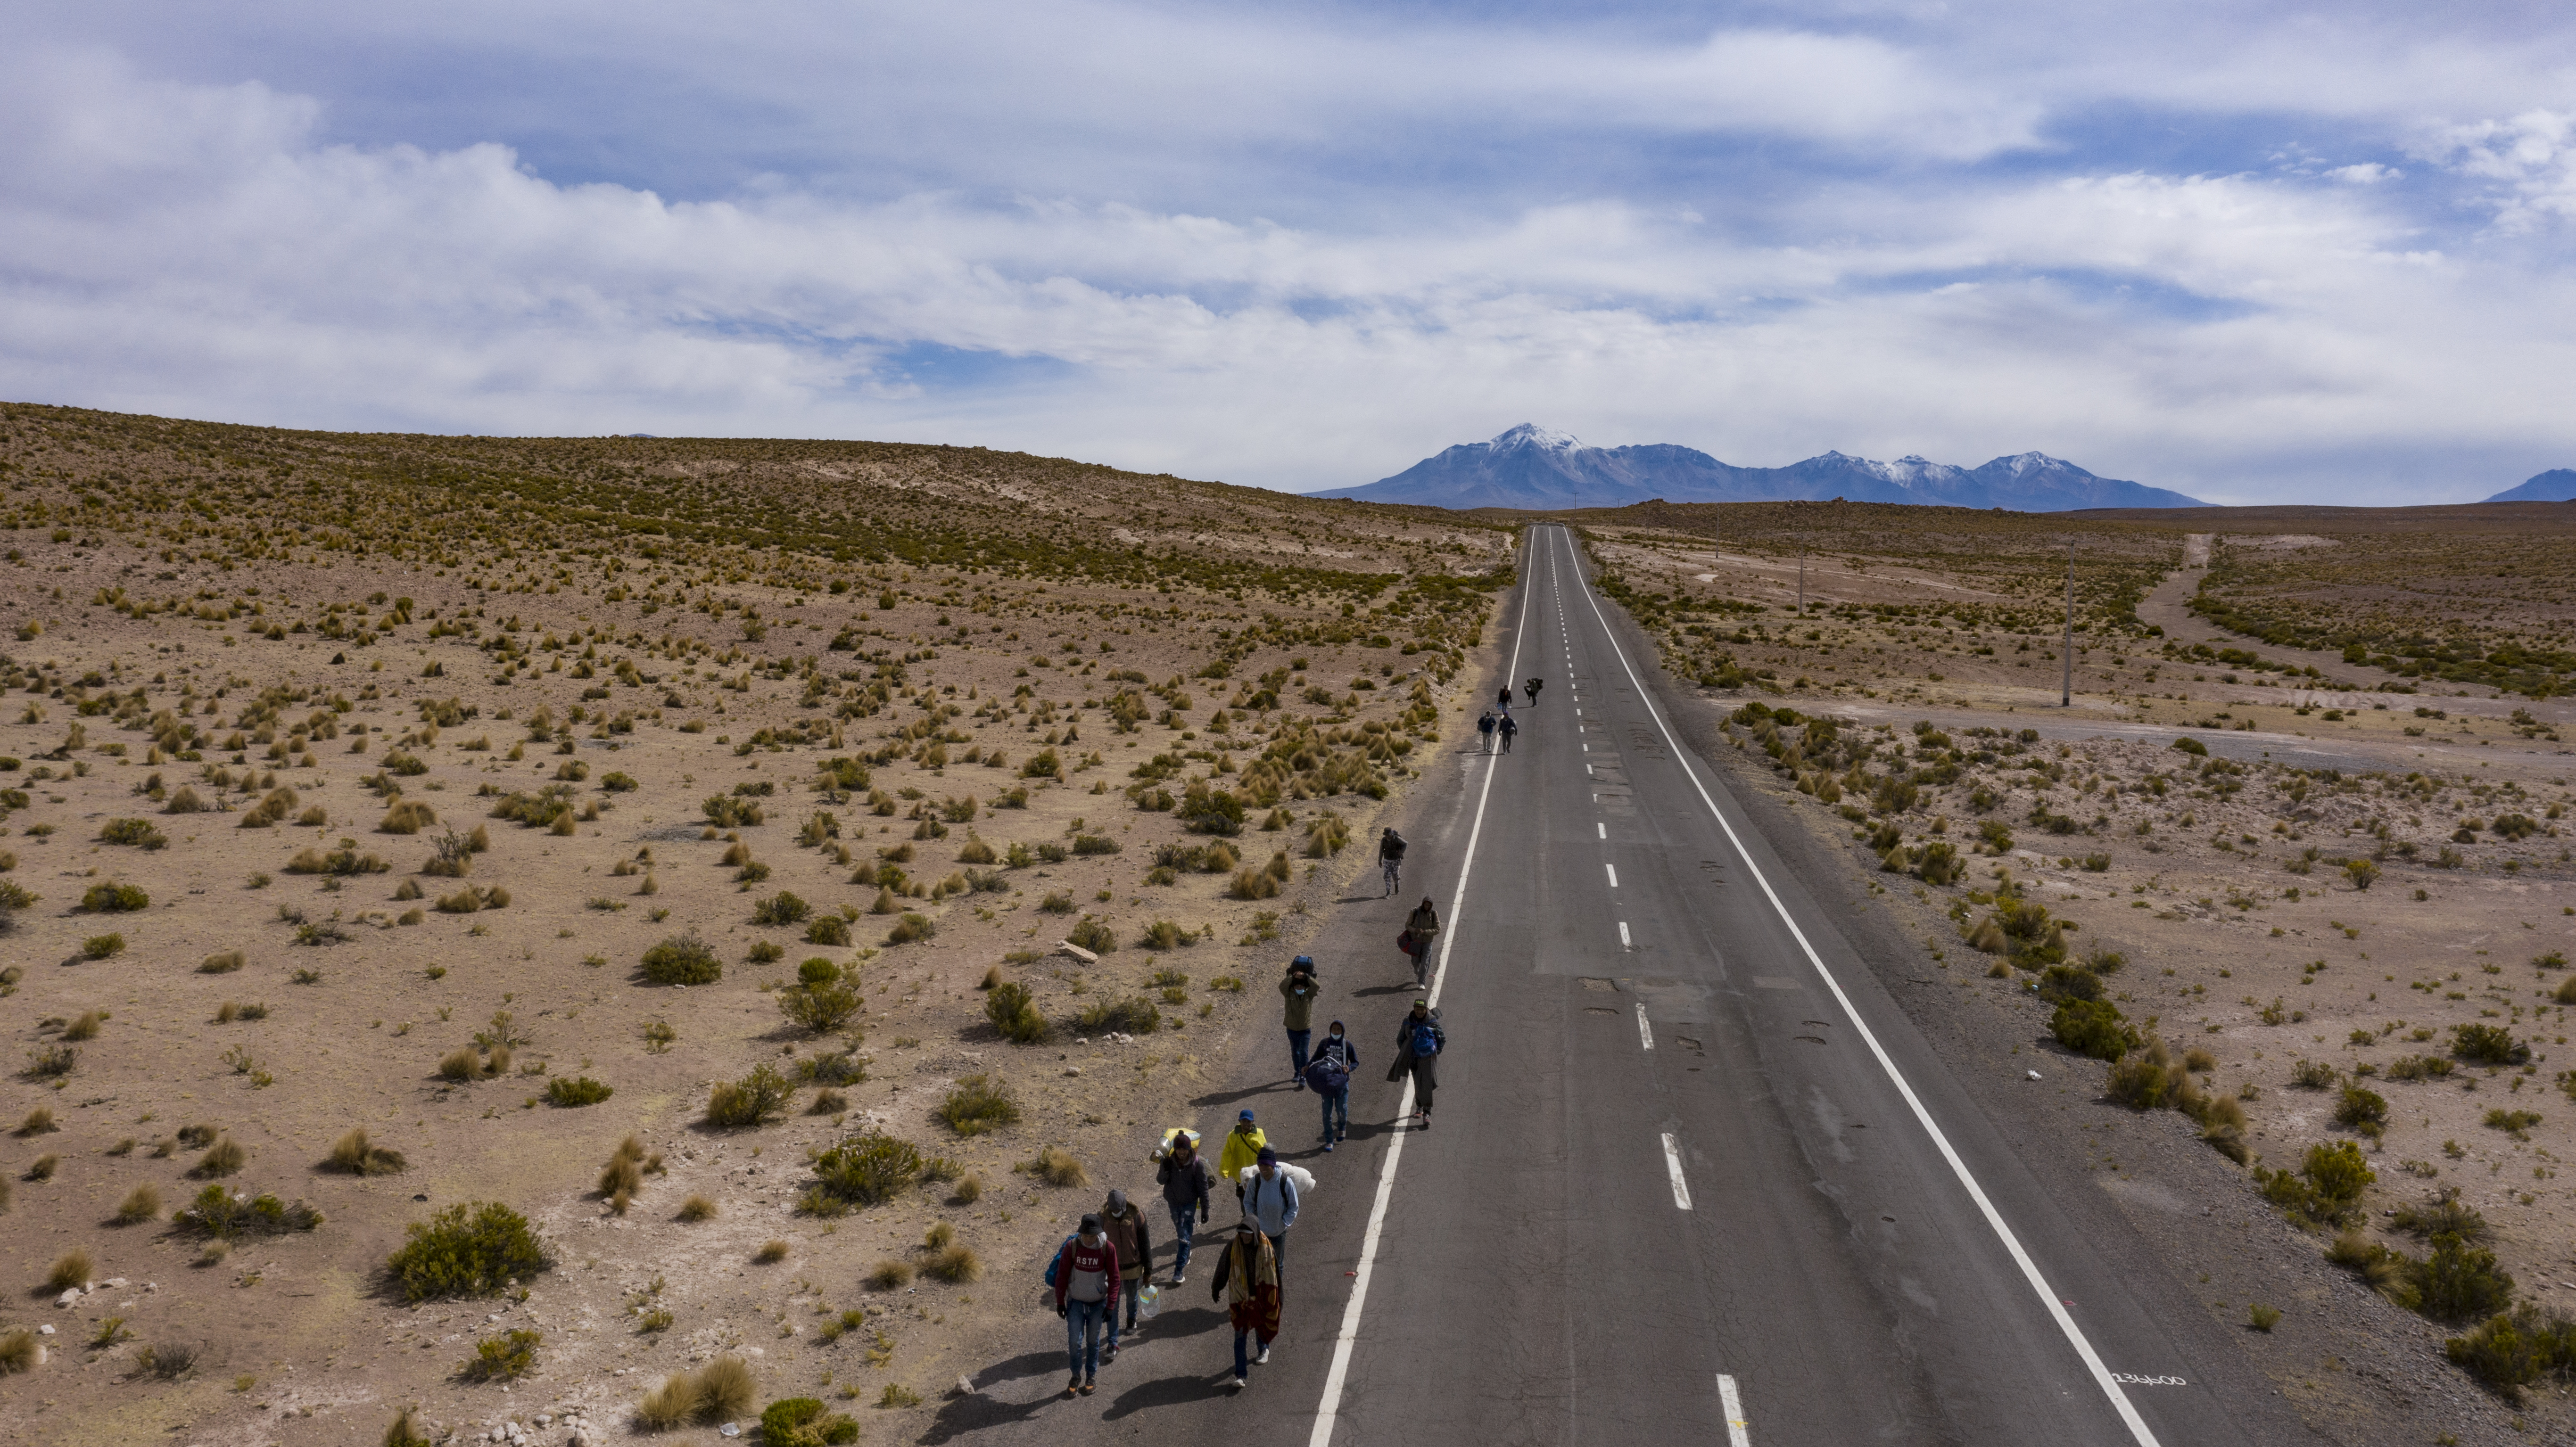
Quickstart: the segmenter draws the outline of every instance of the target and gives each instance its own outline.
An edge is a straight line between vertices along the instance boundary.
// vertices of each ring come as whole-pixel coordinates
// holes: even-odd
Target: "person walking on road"
[[[1269,1145],[1264,1134],[1255,1123],[1255,1113],[1249,1108],[1240,1111],[1237,1124],[1227,1137],[1221,1148],[1217,1169],[1220,1177],[1235,1184],[1239,1201],[1241,1197],[1240,1177],[1243,1170],[1254,1163],[1260,1151]]]
[[[1061,1247],[1051,1272],[1056,1309],[1066,1323],[1070,1379],[1064,1395],[1089,1395],[1095,1388],[1103,1324],[1111,1320],[1118,1306],[1121,1267],[1098,1214],[1085,1214],[1076,1235]]]
[[[1417,999],[1408,1015],[1400,1021],[1397,1036],[1398,1053],[1386,1077],[1389,1083],[1401,1082],[1409,1073],[1414,1085],[1416,1117],[1422,1130],[1428,1130],[1437,1080],[1436,1059],[1445,1049],[1445,1030],[1441,1027],[1439,1012],[1429,1006],[1427,999]]]
[[[1543,678],[1532,677],[1524,682],[1523,689],[1529,703],[1533,706],[1536,698],[1545,684]]]
[[[1493,711],[1489,709],[1482,713],[1477,724],[1477,729],[1480,735],[1480,752],[1491,753],[1496,722]]]
[[[1257,1219],[1283,1272],[1285,1237],[1297,1219],[1301,1205],[1296,1181],[1281,1170],[1275,1150],[1265,1146],[1257,1158],[1254,1168],[1244,1180],[1244,1206],[1246,1214]]]
[[[1291,1077],[1298,1091],[1306,1089],[1304,1076],[1309,1057],[1312,1003],[1321,990],[1315,976],[1315,963],[1310,956],[1300,955],[1292,961],[1278,988],[1284,999],[1283,1020],[1292,1059]]]
[[[1402,937],[1406,951],[1414,959],[1414,975],[1418,988],[1426,983],[1428,958],[1433,941],[1440,931],[1441,924],[1431,897],[1425,896],[1408,917]]]
[[[1193,1213],[1201,1226],[1207,1223],[1213,1182],[1208,1167],[1188,1133],[1177,1134],[1158,1165],[1158,1182],[1175,1228],[1177,1248],[1172,1284],[1177,1287],[1185,1282],[1193,1244]]]
[[[1257,1219],[1246,1213],[1224,1251],[1211,1288],[1211,1300],[1226,1300],[1234,1334],[1235,1390],[1248,1386],[1248,1367],[1254,1361],[1267,1362],[1270,1345],[1280,1330],[1283,1303],[1275,1254]],[[1248,1348],[1256,1337],[1260,1348],[1258,1358],[1248,1358]]]
[[[1512,694],[1511,686],[1507,683],[1498,690],[1497,704],[1501,709],[1507,712],[1509,708]]]
[[[1517,723],[1510,714],[1506,713],[1498,721],[1496,731],[1500,744],[1500,751],[1504,754],[1509,754],[1512,750],[1513,741],[1519,729]]]
[[[1323,1151],[1333,1152],[1338,1142],[1348,1135],[1348,1085],[1358,1066],[1354,1044],[1347,1035],[1343,1021],[1331,1021],[1327,1035],[1316,1048],[1305,1074],[1306,1083],[1317,1093],[1321,1102]]]
[[[1407,848],[1406,842],[1392,827],[1382,829],[1378,853],[1385,889],[1382,898],[1392,896],[1400,886],[1400,867]]]
[[[1105,1232],[1120,1264],[1120,1295],[1124,1303],[1124,1331],[1131,1334],[1137,1330],[1141,1288],[1147,1284],[1151,1269],[1150,1229],[1143,1212],[1131,1203],[1122,1189],[1109,1190],[1101,1215]],[[1122,1333],[1118,1313],[1111,1312],[1108,1322],[1107,1342],[1101,1358],[1105,1362],[1115,1362]]]

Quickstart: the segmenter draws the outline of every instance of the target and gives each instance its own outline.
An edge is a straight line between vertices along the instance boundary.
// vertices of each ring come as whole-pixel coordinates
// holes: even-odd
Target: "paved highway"
[[[1502,618],[1512,678],[1547,678],[1510,757],[1468,751],[1434,767],[1411,806],[1405,894],[1379,903],[1373,871],[1317,943],[1327,991],[1317,1019],[1343,1018],[1364,1050],[1347,1147],[1318,1154],[1315,1100],[1279,1081],[1201,1098],[1198,1125],[1215,1141],[1239,1104],[1256,1106],[1275,1143],[1321,1178],[1291,1239],[1283,1335],[1245,1393],[1229,1392],[1231,1332],[1206,1296],[1209,1256],[1085,1400],[1064,1401],[1061,1328],[1033,1311],[1028,1352],[981,1374],[975,1395],[951,1402],[930,1440],[1127,1440],[1200,1444],[1661,1443],[2271,1444],[2309,1436],[2101,1202],[2054,1194],[2013,1154],[1816,903],[1849,883],[1795,878],[1672,726],[1635,629],[1593,593],[1567,533],[1539,527]],[[1450,1033],[1433,1130],[1401,1129],[1411,1090],[1383,1083],[1397,1021],[1415,992],[1392,938],[1424,892],[1447,921],[1431,992]],[[1274,1033],[1250,1063],[1286,1062]],[[1122,1184],[1150,1196],[1150,1169],[1136,1167]]]

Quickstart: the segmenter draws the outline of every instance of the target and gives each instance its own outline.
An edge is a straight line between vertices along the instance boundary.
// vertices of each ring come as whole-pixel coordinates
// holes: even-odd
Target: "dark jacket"
[[[1152,1247],[1147,1219],[1131,1200],[1125,1215],[1102,1212],[1105,1234],[1116,1252],[1123,1279],[1130,1283],[1140,1282],[1150,1268]]]
[[[1346,1072],[1355,1075],[1358,1068],[1358,1058],[1354,1041],[1348,1034],[1338,1037],[1325,1035],[1318,1041],[1311,1058],[1323,1058],[1329,1055],[1337,1056]]]
[[[1427,1082],[1435,1077],[1437,1055],[1417,1058],[1411,1049],[1415,1020],[1409,1012],[1400,1019],[1397,1041],[1397,1054],[1386,1077],[1390,1083],[1402,1080],[1408,1072],[1416,1073]],[[1429,1015],[1434,1037],[1445,1052],[1445,1031],[1439,1023],[1440,1013],[1435,1007]]]
[[[1285,1001],[1283,1016],[1285,1030],[1298,1031],[1311,1029],[1312,1003],[1321,989],[1313,975],[1291,972],[1282,979],[1279,987]]]
[[[1203,1157],[1195,1151],[1186,1156],[1168,1155],[1158,1165],[1158,1179],[1164,1200],[1175,1208],[1195,1207],[1202,1222],[1208,1219],[1210,1197],[1214,1183],[1212,1174]]]

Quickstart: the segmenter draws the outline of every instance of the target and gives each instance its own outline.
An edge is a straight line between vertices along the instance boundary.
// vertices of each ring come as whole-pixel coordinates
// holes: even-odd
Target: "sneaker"
[[[1174,1287],[1180,1286],[1186,1283],[1187,1279],[1186,1275],[1176,1273],[1171,1280],[1170,1284]]]
[[[1431,1128],[1432,1123],[1428,1112],[1424,1112],[1421,1117],[1420,1124],[1420,1129],[1426,1131]]]
[[[1103,1365],[1114,1363],[1118,1354],[1118,1347],[1113,1344],[1104,1348],[1100,1358]]]
[[[1293,1086],[1294,1091],[1298,1092],[1302,1092],[1307,1089],[1301,1077],[1295,1080]]]
[[[1268,1364],[1270,1357],[1270,1348],[1265,1344],[1254,1359],[1256,1364]]]
[[[1086,1380],[1079,1387],[1079,1393],[1086,1396],[1093,1394],[1096,1389],[1095,1382]]]
[[[1078,1376],[1069,1380],[1064,1396],[1071,1397],[1079,1395],[1082,1385],[1081,1380]]]
[[[1332,1153],[1335,1149],[1335,1144],[1329,1141],[1322,1146],[1325,1153]]]
[[[1239,1392],[1249,1384],[1246,1376],[1239,1375],[1232,1379],[1232,1389]]]

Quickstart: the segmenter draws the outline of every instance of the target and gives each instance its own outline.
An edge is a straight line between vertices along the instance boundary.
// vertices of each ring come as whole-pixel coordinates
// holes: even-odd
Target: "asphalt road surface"
[[[1410,809],[1404,894],[1381,902],[1373,870],[1314,947],[1327,985],[1317,1019],[1343,1018],[1362,1049],[1349,1143],[1320,1154],[1315,1097],[1290,1090],[1283,1039],[1274,1080],[1174,1104],[1174,1119],[1219,1138],[1239,1106],[1254,1106],[1274,1143],[1320,1178],[1288,1245],[1283,1335],[1244,1393],[1231,1391],[1231,1331],[1207,1293],[1220,1234],[1088,1398],[1066,1400],[1062,1332],[1029,1276],[1029,1345],[944,1408],[929,1440],[1271,1444],[1975,1444],[2284,1443],[2309,1435],[2094,1193],[2047,1190],[1926,1045],[1816,900],[1850,893],[1850,883],[1796,878],[1672,727],[1634,627],[1592,591],[1566,533],[1539,527],[1501,617],[1513,679],[1547,679],[1509,757],[1467,751],[1434,762]],[[1402,1126],[1411,1088],[1384,1083],[1399,1020],[1416,992],[1393,937],[1425,892],[1446,921],[1431,991],[1450,1038],[1430,1130]],[[1095,1162],[1098,1181],[1154,1200],[1150,1166]]]

